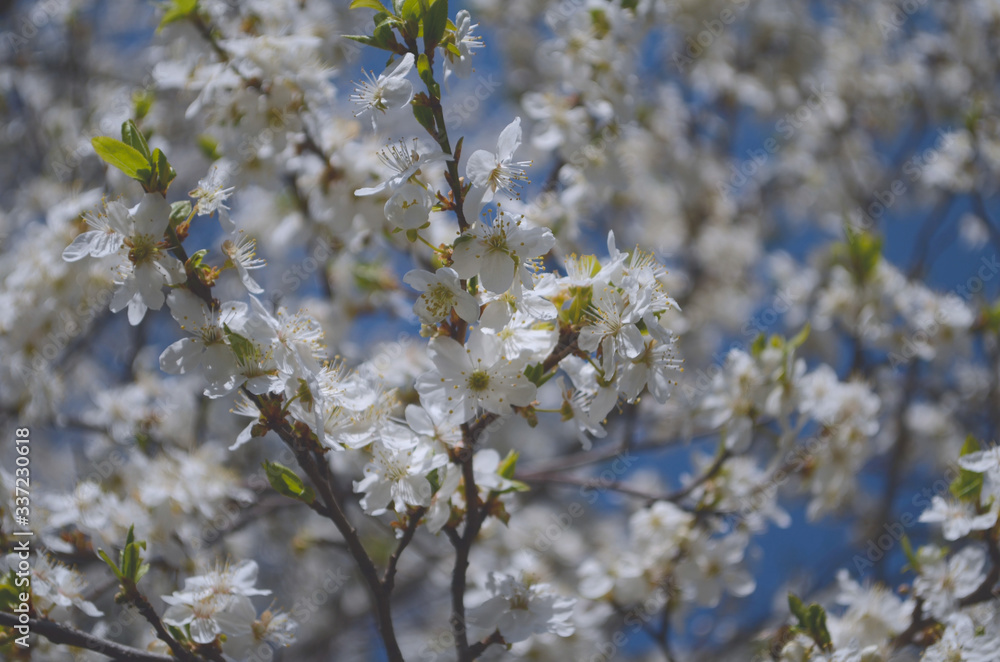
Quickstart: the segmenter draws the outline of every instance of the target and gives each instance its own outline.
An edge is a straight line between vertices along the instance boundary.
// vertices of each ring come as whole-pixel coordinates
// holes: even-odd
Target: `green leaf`
[[[140,563],[139,552],[135,544],[129,544],[122,550],[122,573],[124,577],[130,580],[136,575]]]
[[[144,90],[136,90],[132,96],[134,115],[136,120],[141,121],[148,113],[154,101],[154,96],[153,92]]]
[[[214,137],[207,134],[202,134],[197,137],[197,144],[202,153],[208,160],[213,161],[217,160],[222,157],[218,150],[219,141]]]
[[[136,584],[145,572],[142,569],[143,564],[140,550],[146,550],[146,541],[134,541],[134,525],[131,525],[127,537],[125,546],[121,553],[121,564],[120,568],[122,581]]]
[[[416,63],[419,76],[427,87],[430,94],[436,99],[440,99],[440,89],[434,78],[432,67],[426,53],[422,53],[417,59]]]
[[[157,29],[158,34],[165,26],[188,17],[197,9],[197,0],[171,0],[171,1]]]
[[[440,478],[439,473],[437,467],[427,475],[427,479],[431,486],[431,490],[432,494],[436,493],[440,488]]]
[[[169,217],[170,222],[173,227],[187,220],[191,215],[193,208],[191,202],[187,200],[182,201],[178,201],[171,204],[171,211]]]
[[[788,341],[788,346],[793,349],[800,347],[807,339],[811,330],[811,325],[807,322],[800,332]]]
[[[300,477],[291,469],[281,464],[265,461],[263,465],[268,479],[272,487],[281,494],[290,497],[311,505],[315,500],[315,494],[312,488],[304,483]]]
[[[958,475],[951,484],[949,488],[953,496],[961,500],[974,503],[979,501],[984,479],[983,474],[961,468]],[[970,434],[966,439],[960,452],[960,457],[981,450],[980,443]]]
[[[960,451],[960,457],[962,457],[982,450],[979,441],[972,435],[968,435]]]
[[[123,123],[121,131],[123,142],[134,148],[141,153],[147,162],[151,165],[149,147],[145,138],[132,120],[128,120]]]
[[[914,572],[919,572],[921,565],[917,556],[914,551],[911,543],[907,535],[903,534],[901,542],[904,553],[909,562],[909,566]]]
[[[398,13],[404,22],[414,24],[422,18],[423,9],[419,0],[404,0]]]
[[[801,599],[789,591],[788,597],[788,601],[790,612],[798,619],[801,624],[805,619],[805,609]]]
[[[99,557],[109,566],[116,577],[120,580],[122,579],[122,574],[120,569],[103,549],[99,549],[98,552]]]
[[[151,160],[154,166],[154,172],[155,176],[151,184],[153,189],[165,194],[177,174],[175,170],[169,163],[166,157],[161,150],[155,149],[151,156]]]
[[[110,165],[118,169],[128,176],[146,185],[150,176],[150,161],[141,152],[130,145],[110,137],[98,136],[91,139],[94,150],[101,159]]]
[[[16,586],[16,576],[13,570],[9,570],[4,584],[0,585],[0,610],[9,611],[14,607],[20,603],[19,596],[20,592]]]
[[[436,0],[430,6],[423,19],[425,52],[430,52],[439,44],[446,30],[448,19],[448,0]]]
[[[372,9],[378,12],[385,12],[385,7],[377,0],[352,0],[349,9],[354,10],[352,9],[365,8]]]
[[[832,640],[826,624],[826,613],[821,605],[814,603],[806,607],[799,598],[792,593],[788,593],[789,609],[799,622],[797,630],[807,635],[826,652],[832,649]]]
[[[845,225],[846,243],[836,244],[833,249],[833,256],[835,261],[845,267],[854,277],[856,283],[861,284],[868,282],[873,275],[881,257],[881,253],[883,242],[882,238],[866,231],[857,231],[849,225]]]
[[[344,38],[356,41],[365,45],[372,46],[376,46],[373,37],[365,35],[342,35]]]
[[[514,475],[519,454],[519,453],[511,449],[498,468],[498,474],[502,477],[508,479],[512,479]]]
[[[412,107],[414,116],[418,123],[433,136],[437,135],[435,124],[435,118],[432,109],[426,106],[414,104]]]
[[[195,270],[202,266],[203,259],[208,254],[208,249],[201,249],[190,256],[185,264],[193,270]]]

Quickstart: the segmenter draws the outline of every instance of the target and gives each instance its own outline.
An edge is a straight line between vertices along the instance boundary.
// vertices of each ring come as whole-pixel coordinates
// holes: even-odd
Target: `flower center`
[[[474,370],[469,377],[467,384],[470,390],[474,392],[481,392],[487,389],[490,383],[490,378],[487,372],[483,370]]]
[[[151,235],[135,235],[127,242],[130,246],[128,257],[133,264],[139,265],[152,259],[158,251],[156,244],[156,239]]]

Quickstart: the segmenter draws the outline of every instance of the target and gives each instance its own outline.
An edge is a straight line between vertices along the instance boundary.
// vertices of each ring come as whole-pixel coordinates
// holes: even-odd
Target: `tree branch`
[[[387,595],[393,590],[396,571],[398,562],[401,555],[413,538],[417,529],[421,519],[428,510],[424,507],[420,507],[409,515],[409,520],[402,536],[395,551],[390,558],[382,580],[383,589]]]
[[[53,643],[83,648],[123,662],[175,662],[175,657],[143,651],[94,636],[68,625],[61,624],[45,618],[29,618],[27,625],[31,632],[44,637]],[[0,611],[0,625],[12,627],[21,624],[16,615]]]

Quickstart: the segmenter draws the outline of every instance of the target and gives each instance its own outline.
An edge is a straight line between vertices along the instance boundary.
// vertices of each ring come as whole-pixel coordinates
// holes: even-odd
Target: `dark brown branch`
[[[83,648],[123,662],[175,662],[174,657],[144,651],[96,637],[68,625],[61,624],[45,618],[30,618],[27,623],[31,632],[44,637],[53,643]],[[0,625],[11,627],[20,624],[16,615],[0,611]]]
[[[390,662],[403,662],[402,654],[395,636],[391,615],[389,593],[383,586],[374,563],[364,547],[357,532],[344,512],[336,495],[335,481],[326,459],[320,450],[307,448],[296,432],[287,421],[271,421],[270,427],[293,452],[299,465],[305,472],[325,506],[327,518],[332,521],[345,540],[348,550],[354,559],[368,588],[375,609],[378,629],[386,649]],[[263,411],[271,409],[260,396],[255,395],[244,389],[244,393]]]
[[[390,558],[382,580],[383,589],[387,595],[393,590],[398,561],[402,553],[413,539],[421,519],[428,509],[421,507],[409,515],[409,520],[395,551]]]
[[[134,606],[148,623],[154,628],[158,638],[170,648],[176,658],[184,662],[198,662],[202,659],[193,653],[170,635],[160,618],[148,600],[140,593],[133,588],[125,597],[128,602]]]
[[[497,644],[504,645],[506,643],[498,629],[493,631],[488,637],[470,647],[469,651],[470,655],[470,659],[474,659],[481,655],[490,645]]]

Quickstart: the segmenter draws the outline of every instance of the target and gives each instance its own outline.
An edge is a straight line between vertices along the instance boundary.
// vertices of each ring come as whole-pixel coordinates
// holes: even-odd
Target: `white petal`
[[[468,158],[466,169],[466,177],[477,187],[486,187],[489,181],[490,176],[496,165],[496,159],[495,155],[485,150],[477,150]]]
[[[516,117],[500,134],[497,145],[497,157],[502,161],[509,160],[521,142],[521,135],[520,118]]]
[[[504,293],[509,289],[514,280],[515,266],[514,260],[507,253],[497,252],[492,252],[483,256],[480,275],[483,286],[488,290],[497,293]]]
[[[170,374],[182,374],[200,364],[204,346],[201,342],[191,338],[183,338],[170,345],[161,353],[159,360],[161,369]]]

